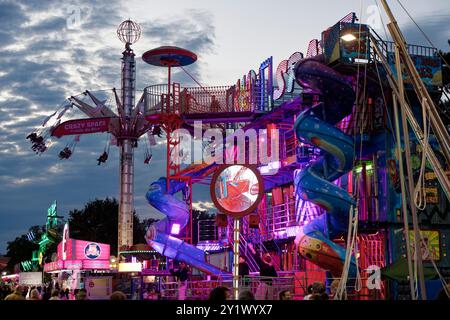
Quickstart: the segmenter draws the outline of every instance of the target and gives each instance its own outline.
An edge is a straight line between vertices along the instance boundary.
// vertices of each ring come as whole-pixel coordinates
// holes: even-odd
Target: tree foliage
[[[110,244],[111,254],[117,253],[118,237],[118,212],[119,206],[117,200],[113,198],[107,198],[104,200],[96,199],[87,203],[82,210],[75,209],[69,212],[70,237],[76,239],[98,242]],[[142,223],[138,216],[134,212],[133,223],[133,233],[134,243],[145,243],[144,237],[146,229],[146,219]]]

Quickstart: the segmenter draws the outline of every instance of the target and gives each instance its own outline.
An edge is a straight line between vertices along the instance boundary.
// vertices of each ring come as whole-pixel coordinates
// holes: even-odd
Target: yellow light
[[[141,272],[142,270],[142,265],[139,261],[138,263],[119,263],[119,272]]]
[[[350,34],[346,34],[342,36],[341,35],[341,39],[345,41],[345,42],[349,42],[353,41],[357,39],[353,34],[349,33]]]

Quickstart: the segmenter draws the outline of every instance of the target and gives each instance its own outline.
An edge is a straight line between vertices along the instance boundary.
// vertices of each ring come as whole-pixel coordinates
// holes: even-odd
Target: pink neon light
[[[171,234],[178,235],[180,232],[180,224],[173,224],[171,230]]]

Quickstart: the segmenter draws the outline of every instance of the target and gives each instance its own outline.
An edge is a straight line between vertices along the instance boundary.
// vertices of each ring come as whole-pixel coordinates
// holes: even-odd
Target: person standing
[[[304,300],[311,300],[312,294],[313,294],[312,290],[313,286],[311,285],[310,284],[307,288],[307,293],[304,297]]]
[[[186,298],[186,294],[188,283],[189,274],[189,270],[185,262],[180,262],[179,264],[179,268],[175,270],[171,269],[169,270],[172,275],[176,277],[177,277],[178,283],[178,300],[185,300]]]
[[[260,269],[260,273],[261,281],[257,289],[256,296],[257,300],[273,300],[273,288],[272,286],[274,277],[278,277],[278,275],[272,261],[272,258],[269,253],[266,253],[262,259],[259,253],[258,254],[251,243],[249,243],[248,247],[253,254],[256,261]]]
[[[18,287],[15,287],[14,291],[10,294],[5,297],[5,300],[25,300],[25,298],[23,296],[23,288],[20,286],[16,286]]]
[[[60,300],[59,297],[59,291],[56,289],[54,289],[53,291],[52,289],[51,296],[49,299],[50,300]]]
[[[239,256],[239,266],[238,264],[239,270],[239,277],[241,277],[242,281],[242,285],[246,287],[248,286],[249,282],[248,275],[249,277],[249,266],[246,260],[245,256],[241,256],[243,255]]]
[[[39,293],[37,289],[32,289],[30,293],[28,301],[29,300],[41,300]]]
[[[284,290],[279,293],[279,300],[292,300],[292,296],[290,291],[288,290]]]

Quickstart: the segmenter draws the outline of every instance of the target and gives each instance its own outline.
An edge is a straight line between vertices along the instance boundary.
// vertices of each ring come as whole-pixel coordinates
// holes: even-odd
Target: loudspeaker
[[[249,227],[252,228],[257,229],[259,228],[259,224],[260,220],[259,219],[259,215],[250,215],[249,218]]]
[[[228,225],[227,216],[228,215],[222,214],[217,214],[216,217],[216,223],[218,227],[226,227]]]

